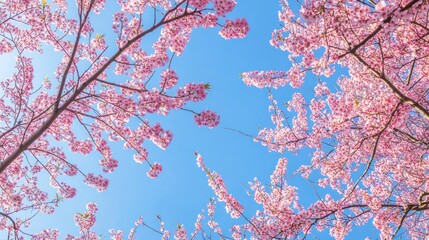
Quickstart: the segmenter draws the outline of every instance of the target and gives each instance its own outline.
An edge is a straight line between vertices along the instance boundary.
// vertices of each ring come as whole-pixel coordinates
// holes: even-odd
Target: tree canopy
[[[253,114],[271,116],[272,126],[262,126],[254,135],[234,128],[247,141],[249,136],[268,150],[281,155],[268,183],[255,178],[249,184],[249,199],[241,199],[227,190],[228,182],[221,177],[222,169],[215,171],[203,160],[204,152],[195,152],[196,164],[205,174],[215,197],[207,203],[207,211],[198,215],[194,231],[185,231],[192,226],[179,225],[173,229],[167,228],[159,215],[160,228],[148,225],[139,217],[127,237],[134,240],[137,228],[148,228],[163,239],[304,239],[319,232],[341,240],[361,225],[376,230],[380,239],[406,238],[423,239],[428,238],[429,182],[429,101],[428,97],[429,5],[426,0],[319,0],[291,1],[281,0],[278,14],[280,26],[272,32],[270,44],[286,54],[291,68],[282,70],[261,69],[240,73],[245,85],[266,90],[269,103],[268,112],[257,112]],[[212,84],[205,82],[182,83],[173,63],[179,61],[195,29],[216,28],[223,39],[245,38],[250,27],[245,17],[229,18],[237,3],[233,0],[121,0],[109,2],[104,0],[0,0],[0,55],[13,56],[14,68],[11,75],[0,80],[0,229],[7,239],[100,239],[102,235],[94,230],[98,207],[94,201],[86,204],[86,212],[77,211],[74,220],[80,231],[76,237],[47,226],[42,232],[30,232],[26,230],[38,213],[52,214],[63,200],[75,197],[78,190],[75,178],[102,193],[109,187],[109,174],[114,172],[123,160],[115,157],[112,147],[119,144],[132,153],[135,162],[146,166],[148,178],[158,178],[164,166],[154,160],[144,143],[149,141],[166,152],[173,138],[173,132],[164,128],[157,120],[157,116],[172,117],[174,111],[188,112],[199,127],[216,128],[222,117],[210,109],[195,110],[191,104],[205,100]],[[35,74],[35,61],[50,58],[52,50],[59,56],[55,71],[41,78]],[[91,154],[98,153],[99,168],[88,172],[82,169],[74,156]],[[226,227],[214,217],[216,204],[223,205],[230,218],[242,220]],[[301,178],[314,189],[313,198],[303,195],[290,179]],[[287,170],[292,160],[285,153],[295,153],[301,160],[297,169]],[[123,230],[111,230],[107,233],[113,239],[125,239]],[[255,213],[245,212],[246,206],[251,199],[260,207]],[[293,91],[292,98],[284,103],[278,92]],[[97,17],[110,26],[101,30],[95,21]],[[310,92],[303,86],[313,86]]]

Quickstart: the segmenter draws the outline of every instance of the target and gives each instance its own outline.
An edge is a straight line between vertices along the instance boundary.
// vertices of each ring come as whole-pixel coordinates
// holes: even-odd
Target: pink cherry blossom
[[[171,69],[166,69],[161,75],[161,77],[160,88],[166,90],[171,88],[176,85],[178,81],[178,77],[175,71]]]
[[[148,177],[152,178],[156,178],[162,171],[162,167],[159,163],[155,162],[152,166],[150,170],[146,173]]]
[[[246,36],[249,30],[249,26],[246,20],[247,19],[238,19],[231,21],[232,20],[227,20],[224,27],[222,29],[219,33],[225,39],[242,38]]]
[[[236,2],[235,0],[213,0],[213,4],[215,8],[216,14],[220,15],[221,16],[226,16],[224,15],[230,12],[234,9]]]
[[[84,0],[75,2],[64,0],[12,0],[3,2],[0,7],[0,54],[9,59],[13,67],[12,73],[0,81],[0,172],[1,198],[0,211],[0,231],[7,231],[11,238],[21,239],[24,234],[31,235],[36,239],[54,239],[60,237],[57,230],[47,229],[37,234],[22,231],[24,224],[19,224],[25,216],[27,226],[32,222],[30,212],[52,213],[64,198],[73,198],[80,191],[69,177],[74,177],[99,191],[105,191],[109,183],[109,174],[114,172],[123,161],[132,160],[122,158],[112,151],[115,144],[133,152],[135,161],[145,168],[149,177],[157,177],[162,171],[161,163],[153,163],[144,143],[150,141],[163,150],[169,146],[174,134],[155,120],[154,115],[167,115],[173,110],[194,111],[184,107],[187,103],[204,101],[208,93],[204,83],[181,83],[171,63],[173,56],[183,54],[195,28],[216,28],[229,20],[224,16],[233,10],[236,1],[184,0],[177,1],[159,0],[119,0],[105,11],[106,0]],[[45,77],[41,77],[35,67],[36,62],[44,61],[48,57],[55,68],[54,73],[42,73]],[[89,161],[98,154],[94,161],[98,161],[99,169],[83,169],[79,158],[75,154],[85,155],[85,160]],[[86,229],[80,236],[67,235],[66,239],[96,239],[99,235]],[[220,117],[204,114],[200,122],[213,128]],[[95,23],[100,19],[113,21],[104,24],[112,29],[101,28]],[[48,190],[49,186],[42,186],[47,181],[54,191]],[[147,24],[148,18],[153,18],[153,25]],[[163,233],[167,239],[170,233],[164,229]],[[103,175],[95,174],[100,170],[104,171]],[[245,32],[241,31],[239,36],[244,37]],[[111,234],[120,236],[119,232]]]
[[[184,227],[182,226],[184,225],[178,225],[178,228],[175,230],[174,239],[179,240],[183,240],[187,239],[187,233]]]
[[[220,116],[213,112],[209,110],[204,110],[206,111],[203,111],[199,114],[195,114],[194,117],[194,119],[198,126],[206,126],[210,128],[214,128],[215,127],[219,124],[220,120]]]
[[[85,183],[90,186],[97,189],[97,191],[101,192],[106,190],[108,186],[109,182],[108,179],[104,178],[100,175],[96,176],[93,174],[91,173],[87,175],[85,179]]]

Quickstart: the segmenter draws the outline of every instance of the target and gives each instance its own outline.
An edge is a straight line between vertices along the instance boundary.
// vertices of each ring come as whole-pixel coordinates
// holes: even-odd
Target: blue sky
[[[252,216],[257,208],[251,197],[247,196],[246,192],[249,188],[247,183],[257,177],[263,182],[267,183],[279,157],[284,156],[289,159],[288,174],[301,165],[309,162],[310,158],[307,151],[299,155],[271,153],[259,143],[255,143],[251,138],[228,129],[234,129],[256,136],[259,127],[271,126],[266,90],[247,87],[240,78],[240,73],[253,70],[280,70],[289,68],[287,54],[269,45],[272,30],[281,26],[276,15],[280,8],[278,1],[238,0],[235,10],[228,18],[246,17],[250,26],[248,37],[244,39],[225,41],[218,34],[218,29],[198,29],[192,34],[190,42],[183,55],[174,59],[172,67],[178,72],[180,86],[188,82],[205,82],[211,84],[211,89],[206,100],[202,103],[190,104],[188,108],[198,111],[208,108],[220,114],[222,120],[216,129],[200,128],[194,123],[192,114],[184,111],[175,111],[165,117],[161,116],[150,116],[151,123],[160,122],[164,128],[173,131],[174,139],[170,146],[164,151],[150,143],[146,144],[151,160],[163,164],[163,173],[156,179],[146,178],[147,165],[136,164],[132,157],[133,152],[123,150],[120,144],[112,144],[114,157],[119,161],[119,167],[110,177],[110,186],[103,194],[81,183],[81,179],[74,180],[79,189],[75,199],[63,201],[52,216],[39,215],[33,222],[33,228],[39,230],[47,227],[58,228],[63,233],[78,234],[78,229],[72,219],[75,212],[84,212],[86,203],[96,201],[99,207],[95,229],[99,233],[107,237],[109,228],[121,229],[127,232],[138,217],[142,216],[144,221],[154,227],[159,228],[156,215],[160,214],[168,229],[173,230],[177,224],[184,224],[189,233],[193,231],[196,217],[214,195],[207,183],[207,176],[196,166],[194,152],[197,151],[204,156],[207,167],[218,172],[225,180],[228,188],[245,207],[245,215]],[[88,156],[74,155],[70,157],[85,170],[98,169],[99,155],[93,154]],[[308,204],[315,199],[313,192],[300,177],[296,176],[290,182],[300,186],[300,198]],[[216,218],[224,228],[224,232],[228,236],[229,227],[234,223],[225,212],[223,203],[218,203]],[[43,76],[48,72],[53,75],[54,66],[39,61],[36,65],[36,74]],[[286,87],[274,92],[276,96],[283,100],[289,100],[293,93],[293,89]],[[149,229],[140,229],[136,237],[147,239],[151,239],[155,236]],[[303,86],[302,91],[312,91],[312,84]],[[378,236],[370,230],[366,235]],[[245,223],[241,219],[237,223]],[[103,21],[99,15],[98,21]],[[54,62],[55,58],[47,62]]]

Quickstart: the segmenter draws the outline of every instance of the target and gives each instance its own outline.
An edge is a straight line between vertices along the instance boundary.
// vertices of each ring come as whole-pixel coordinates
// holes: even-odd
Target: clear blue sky
[[[33,222],[33,227],[38,230],[44,227],[59,228],[63,234],[70,233],[77,235],[78,230],[73,220],[74,212],[85,212],[85,203],[94,201],[98,203],[99,209],[95,230],[107,237],[109,228],[122,229],[127,233],[137,218],[142,215],[144,221],[158,229],[157,214],[161,215],[168,229],[173,230],[177,224],[184,224],[189,234],[193,230],[196,217],[214,195],[207,183],[207,176],[196,166],[194,152],[197,151],[203,155],[207,166],[221,174],[225,180],[228,188],[245,207],[245,215],[252,216],[257,208],[251,197],[247,196],[246,192],[249,188],[247,183],[257,177],[263,182],[269,183],[269,177],[281,155],[269,152],[265,147],[248,137],[226,129],[231,128],[253,135],[257,135],[258,127],[271,126],[266,90],[247,87],[240,78],[240,73],[253,70],[280,70],[289,68],[287,54],[270,46],[269,41],[272,30],[280,26],[277,16],[279,8],[278,1],[239,0],[235,11],[227,17],[246,17],[250,26],[249,36],[245,39],[225,41],[217,33],[219,29],[199,29],[193,33],[190,42],[182,56],[174,59],[172,67],[176,70],[180,78],[179,84],[183,85],[187,82],[209,82],[212,87],[205,102],[188,105],[188,108],[198,111],[208,108],[222,115],[220,124],[216,129],[200,128],[195,125],[192,114],[182,111],[174,111],[166,117],[150,117],[152,123],[161,122],[164,128],[169,129],[174,133],[174,140],[164,152],[150,143],[146,144],[152,161],[163,163],[164,172],[155,180],[146,177],[147,165],[136,164],[132,158],[133,152],[122,150],[121,144],[113,144],[113,155],[119,162],[119,167],[110,177],[110,185],[106,192],[99,193],[76,180],[78,192],[74,199],[62,202],[53,216],[38,216]],[[98,168],[99,155],[81,156],[76,154],[73,159],[85,169]],[[288,168],[290,173],[302,164],[307,164],[310,159],[307,152],[300,155],[284,154],[290,161]],[[225,212],[223,203],[218,203],[216,218],[227,235],[232,222]],[[308,187],[301,187],[300,197],[306,204],[315,199],[313,191]],[[283,88],[275,93],[280,99],[289,100],[293,92],[292,88]],[[151,239],[155,236],[147,229],[140,229],[137,238]],[[38,74],[50,70],[42,63],[36,63]],[[305,182],[298,176],[290,181],[299,186],[304,186]],[[377,236],[377,233],[366,232],[367,236]],[[304,86],[304,91],[311,91],[311,86]],[[241,219],[237,223],[245,223]]]

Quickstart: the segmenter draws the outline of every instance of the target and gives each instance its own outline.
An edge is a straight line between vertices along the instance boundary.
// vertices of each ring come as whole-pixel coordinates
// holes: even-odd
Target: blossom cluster
[[[88,203],[86,206],[87,211],[84,213],[83,214],[79,213],[75,214],[74,221],[75,219],[76,225],[80,227],[80,231],[83,233],[89,232],[91,228],[95,223],[96,219],[95,215],[98,210],[97,205],[94,203]]]
[[[162,171],[162,165],[158,164],[160,163],[154,162],[150,170],[147,172],[147,176],[151,178],[156,178]]]
[[[221,29],[220,34],[224,39],[243,38],[246,36],[249,30],[249,26],[246,20],[247,19],[238,19],[234,20],[226,20],[224,27]]]
[[[201,169],[201,170],[206,172],[209,178],[208,181],[209,186],[212,188],[217,198],[221,202],[225,202],[226,206],[225,207],[226,211],[230,214],[232,218],[239,218],[244,210],[244,207],[234,198],[232,194],[228,193],[224,181],[219,174],[214,171],[210,172],[205,166],[203,158],[199,153],[194,153],[196,154],[197,164]]]
[[[297,154],[310,151],[310,158],[296,171],[305,178],[328,190],[318,192],[313,204],[305,208],[298,204],[295,189],[284,181],[283,166],[285,162],[279,160],[278,173],[273,174],[269,192],[257,178],[251,185],[256,202],[261,204],[265,209],[254,217],[251,225],[246,229],[259,239],[269,239],[269,235],[285,238],[306,237],[314,228],[319,231],[326,231],[337,240],[346,238],[355,225],[370,223],[379,231],[379,239],[393,239],[401,232],[406,232],[408,238],[421,239],[429,236],[426,211],[416,210],[417,216],[406,211],[407,207],[418,209],[420,195],[429,192],[424,177],[429,168],[419,163],[427,162],[427,138],[429,119],[429,105],[427,100],[428,82],[426,61],[421,60],[428,55],[429,43],[420,41],[422,34],[429,34],[420,26],[426,26],[426,15],[419,12],[429,10],[429,3],[418,1],[327,1],[305,1],[298,12],[286,1],[282,1],[279,16],[282,27],[273,31],[270,43],[275,47],[287,52],[291,65],[286,71],[255,71],[242,74],[243,80],[247,85],[262,88],[278,88],[288,84],[295,89],[290,101],[283,102],[284,107],[278,104],[275,98],[269,93],[271,119],[275,126],[262,128],[255,139],[272,151],[280,152],[291,151]],[[339,194],[336,201],[327,194],[321,199],[321,192],[327,192],[333,190]],[[305,76],[310,73],[317,76],[317,82],[312,80]],[[348,73],[333,75],[338,68]],[[315,85],[314,93],[303,89]]]
[[[104,178],[100,175],[96,176],[92,173],[89,173],[86,177],[84,181],[86,184],[92,187],[97,189],[97,191],[102,192],[106,190],[108,186],[109,182],[109,180],[105,178]]]
[[[158,0],[145,1],[137,0],[118,0],[118,6],[112,5],[113,17],[110,31],[93,25],[95,14],[104,14],[105,0],[82,0],[75,4],[80,18],[74,18],[68,0],[7,0],[0,5],[0,36],[0,54],[14,59],[15,71],[0,82],[0,144],[1,172],[0,183],[2,187],[0,213],[40,211],[51,215],[62,198],[74,198],[78,191],[69,181],[71,177],[83,177],[83,182],[99,191],[105,191],[109,184],[107,176],[118,168],[119,162],[112,150],[112,142],[121,142],[124,148],[135,151],[134,160],[148,168],[147,175],[151,178],[157,177],[162,171],[161,163],[151,162],[144,142],[151,141],[161,149],[166,149],[172,141],[173,133],[154,121],[150,115],[168,115],[171,111],[183,109],[188,102],[199,102],[206,98],[208,88],[204,83],[190,83],[179,85],[179,77],[171,65],[173,56],[179,56],[184,52],[193,31],[198,28],[213,28],[224,25],[220,34],[227,38],[244,37],[248,30],[247,22],[243,19],[230,21],[224,17],[233,10],[236,4],[236,0],[194,0],[180,1]],[[23,228],[31,223],[31,217],[21,224],[22,219],[3,215],[0,220],[0,231],[8,231],[10,238],[21,238]],[[67,239],[96,239],[99,235],[86,231],[95,223],[94,213],[89,210],[86,214],[77,215],[75,219],[82,230],[81,237],[66,236]],[[43,79],[36,75],[34,64],[49,55],[51,51],[60,56],[60,60],[54,66],[54,74],[47,73]],[[80,168],[79,158],[75,158],[72,154],[93,156],[97,153],[99,166],[106,175],[98,175]],[[219,116],[208,110],[194,118],[199,126],[215,127],[219,122]],[[60,236],[58,230],[46,229],[34,235],[34,239],[56,239]],[[44,189],[38,177],[49,176],[49,183],[56,193]],[[153,18],[154,25],[146,25],[146,15]],[[171,233],[163,229],[164,238],[168,238]],[[123,234],[118,231],[111,234],[118,238]],[[63,149],[64,142],[70,151]],[[113,74],[123,76],[114,78]],[[54,61],[57,57],[49,56]]]
[[[220,120],[220,116],[213,112],[209,110],[204,110],[206,111],[203,111],[199,114],[195,114],[194,117],[194,119],[198,126],[206,126],[210,128],[214,128],[215,127],[219,124]]]

